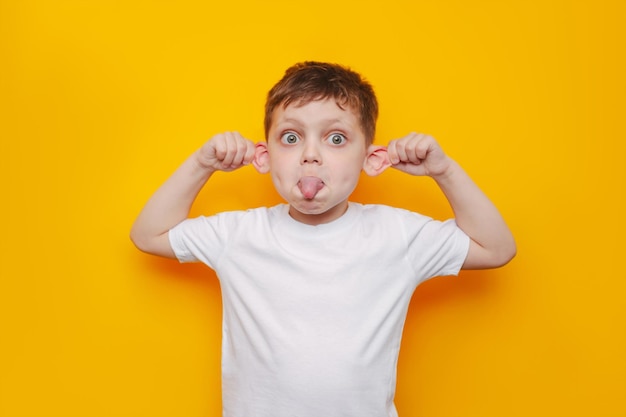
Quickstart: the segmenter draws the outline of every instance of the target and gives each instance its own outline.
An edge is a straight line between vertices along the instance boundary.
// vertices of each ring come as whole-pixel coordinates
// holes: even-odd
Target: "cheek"
[[[331,171],[331,175],[335,182],[338,182],[346,184],[346,186],[353,187],[359,180],[362,168],[362,165],[357,163],[352,163],[348,165],[344,164],[339,166],[335,169]]]
[[[293,171],[294,164],[289,162],[289,159],[284,157],[273,157],[270,162],[270,166],[271,172],[275,175],[283,177],[289,174],[290,171]]]
[[[297,174],[293,168],[289,165],[283,163],[279,160],[275,159],[270,166],[270,174],[274,185],[278,192],[282,195],[286,192],[288,192],[290,187],[294,182]]]

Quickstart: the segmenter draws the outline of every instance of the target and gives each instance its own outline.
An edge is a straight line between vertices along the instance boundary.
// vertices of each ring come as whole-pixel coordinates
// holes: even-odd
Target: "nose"
[[[316,143],[309,142],[304,146],[301,158],[301,164],[321,164],[322,162],[321,154],[318,147]]]

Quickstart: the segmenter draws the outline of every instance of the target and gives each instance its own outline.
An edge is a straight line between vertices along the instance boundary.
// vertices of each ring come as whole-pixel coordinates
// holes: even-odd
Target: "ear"
[[[388,168],[391,164],[388,155],[387,148],[383,146],[370,145],[368,149],[368,153],[365,160],[363,165],[363,169],[366,174],[370,176],[376,176],[380,174]]]
[[[270,169],[269,162],[269,155],[267,146],[267,142],[259,142],[255,144],[255,152],[254,157],[252,163],[255,168],[259,173],[264,174],[268,173]]]

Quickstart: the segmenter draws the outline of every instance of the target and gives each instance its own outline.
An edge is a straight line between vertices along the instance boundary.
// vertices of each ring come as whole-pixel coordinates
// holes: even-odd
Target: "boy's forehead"
[[[326,99],[306,100],[300,100],[292,102],[282,103],[275,108],[272,114],[272,125],[277,122],[294,117],[313,118],[328,116],[339,120],[354,121],[360,126],[358,112],[353,109],[352,106],[342,104],[332,98],[324,98]]]

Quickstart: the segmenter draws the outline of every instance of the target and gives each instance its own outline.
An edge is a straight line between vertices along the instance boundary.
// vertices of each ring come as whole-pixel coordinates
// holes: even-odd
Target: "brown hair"
[[[315,100],[334,99],[339,107],[343,109],[348,107],[357,113],[367,144],[371,144],[374,139],[378,108],[377,100],[372,86],[357,73],[348,68],[337,64],[308,61],[296,64],[287,69],[283,77],[269,92],[266,100],[264,125],[266,139],[268,136],[274,110],[281,104],[284,108],[290,104],[303,105]]]

